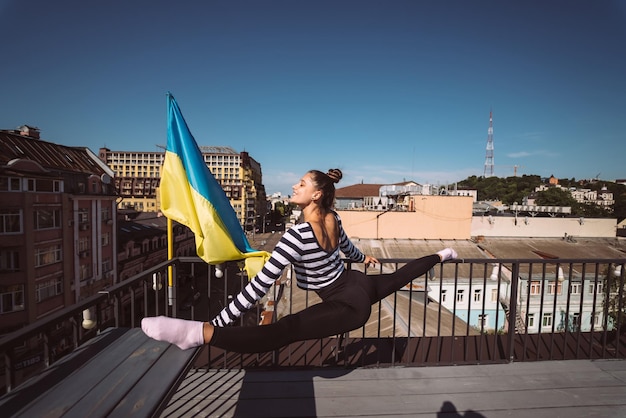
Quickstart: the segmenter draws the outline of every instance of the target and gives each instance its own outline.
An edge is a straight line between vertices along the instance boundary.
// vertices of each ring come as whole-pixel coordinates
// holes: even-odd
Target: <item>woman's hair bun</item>
[[[342,173],[340,169],[335,169],[330,169],[327,173],[328,177],[335,183],[338,183],[342,178]]]

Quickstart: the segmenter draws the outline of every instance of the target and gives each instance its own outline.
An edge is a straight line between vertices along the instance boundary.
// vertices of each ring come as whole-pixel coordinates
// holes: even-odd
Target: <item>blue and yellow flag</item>
[[[204,161],[198,145],[190,132],[174,97],[168,93],[168,120],[167,145],[160,185],[161,210],[165,216],[189,227],[195,235],[197,255],[209,264],[217,264],[225,262],[245,259],[245,269],[250,279],[256,275],[270,255],[268,252],[252,250],[227,196],[212,174]]]

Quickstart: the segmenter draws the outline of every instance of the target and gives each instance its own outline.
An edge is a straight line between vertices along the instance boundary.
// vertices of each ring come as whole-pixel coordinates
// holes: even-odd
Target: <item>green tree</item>
[[[535,190],[535,188],[541,184],[541,177],[533,175],[524,175],[520,177],[510,177],[506,178],[492,177],[482,177],[472,176],[458,183],[459,186],[477,190],[478,193],[477,200],[500,200],[505,204],[521,203],[523,198]]]
[[[574,178],[568,179],[559,179],[560,188],[552,187],[544,192],[539,192],[538,205],[567,206],[572,207],[572,214],[576,216],[597,217],[616,217],[619,223],[626,218],[626,185],[596,179],[590,180],[578,180]],[[539,175],[524,175],[520,177],[509,177],[505,178],[493,177],[471,176],[459,182],[457,186],[477,190],[477,197],[478,201],[493,200],[499,200],[508,206],[516,203],[521,204],[524,197],[529,195],[540,185],[545,183]],[[605,188],[612,193],[615,201],[613,208],[609,209],[599,206],[593,203],[583,204],[576,202],[567,189],[571,187],[586,188],[600,192]]]
[[[577,206],[577,202],[568,191],[562,188],[556,187],[551,187],[544,191],[538,192],[536,202],[538,205],[547,206],[566,206],[573,207]]]
[[[626,218],[626,185],[611,182],[607,182],[606,185],[607,189],[612,193],[615,201],[613,208],[612,216],[618,219],[618,222],[620,222]]]
[[[619,326],[623,328],[626,323],[626,307],[620,297],[624,294],[625,279],[622,273],[623,265],[609,265],[604,272],[604,289],[609,288],[608,299],[604,291],[604,306],[608,314],[609,329]]]

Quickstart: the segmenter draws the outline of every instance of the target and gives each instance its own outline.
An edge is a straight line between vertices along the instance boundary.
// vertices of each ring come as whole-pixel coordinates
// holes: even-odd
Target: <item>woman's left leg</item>
[[[365,276],[374,283],[372,287],[374,294],[371,295],[373,304],[405,286],[413,280],[423,275],[436,265],[442,261],[442,257],[438,254],[434,254],[414,260],[392,273],[376,275],[369,275]]]

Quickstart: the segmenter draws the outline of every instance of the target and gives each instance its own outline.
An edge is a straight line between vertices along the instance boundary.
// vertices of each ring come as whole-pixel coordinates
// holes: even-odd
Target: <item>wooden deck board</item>
[[[618,360],[569,360],[488,365],[362,369],[331,369],[276,371],[207,370],[189,373],[161,417],[219,416],[226,417],[302,417],[306,416],[329,417],[362,416],[384,417],[397,416],[426,417],[535,417],[615,417],[626,416],[626,381],[623,377],[626,361]]]
[[[183,379],[191,364],[190,358],[184,354],[178,347],[165,343],[157,343],[147,339],[142,350],[136,353],[139,359],[149,352],[153,352],[159,356],[160,367],[140,367],[144,371],[142,378],[130,387],[124,397],[109,415],[111,417],[121,417],[150,416],[163,406],[162,401],[168,398],[170,389],[177,387],[179,382]],[[153,409],[146,411],[147,405],[153,405]],[[134,367],[132,363],[124,366],[125,367]]]
[[[198,350],[183,351],[172,345],[150,339],[139,329],[114,328],[107,330],[28,382],[0,398],[0,416],[5,417],[87,417],[116,416],[125,417],[136,416],[149,417],[159,413],[192,363]]]

